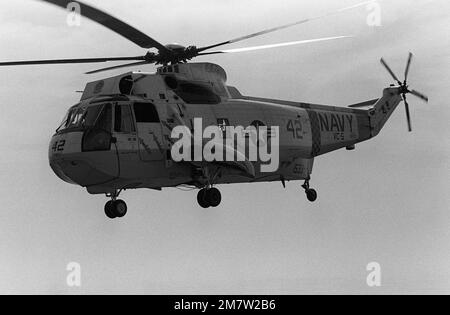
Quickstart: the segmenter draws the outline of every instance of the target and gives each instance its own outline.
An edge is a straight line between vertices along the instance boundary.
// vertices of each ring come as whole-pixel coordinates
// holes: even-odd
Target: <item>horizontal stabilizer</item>
[[[378,99],[374,99],[374,100],[367,101],[365,102],[352,105],[348,106],[348,107],[352,108],[356,108],[371,107],[377,103]]]

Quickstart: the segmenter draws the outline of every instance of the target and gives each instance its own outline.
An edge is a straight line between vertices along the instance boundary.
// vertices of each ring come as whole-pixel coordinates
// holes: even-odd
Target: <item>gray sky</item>
[[[47,148],[51,136],[69,106],[77,102],[85,83],[121,71],[91,76],[82,75],[99,65],[44,66],[0,69],[2,156],[0,162],[2,210],[0,214],[0,293],[159,293],[184,294],[231,293],[235,294],[334,293],[450,293],[450,226],[449,173],[450,159],[448,87],[450,83],[449,4],[447,0],[397,0],[382,5],[382,27],[375,29],[366,25],[367,10],[362,9],[237,44],[229,48],[340,35],[355,35],[355,39],[235,55],[215,56],[197,60],[217,62],[227,70],[230,83],[248,95],[303,101],[343,106],[381,96],[382,89],[393,82],[378,62],[383,55],[401,77],[408,51],[416,55],[410,77],[411,86],[431,96],[429,106],[410,98],[415,133],[407,134],[404,110],[400,107],[378,139],[359,145],[356,152],[341,151],[317,158],[311,184],[319,191],[319,201],[313,205],[307,201],[299,183],[290,183],[285,191],[280,184],[222,186],[223,204],[215,210],[198,209],[195,192],[183,192],[173,189],[157,192],[141,190],[125,192],[122,197],[128,202],[129,213],[124,220],[107,220],[102,209],[107,198],[87,194],[82,188],[62,183],[48,167]],[[201,45],[213,43],[357,3],[357,0],[335,1],[327,0],[307,1],[238,0],[100,1],[88,1],[118,16],[162,42]],[[1,1],[0,12],[1,60],[92,57],[143,54],[141,49],[94,23],[83,19],[81,27],[71,28],[65,25],[66,15],[63,10],[32,0]],[[377,290],[366,287],[366,265],[373,261],[380,262],[383,274],[383,286]],[[72,290],[66,286],[66,265],[74,260],[82,265],[82,288]],[[141,70],[154,71],[149,65]]]

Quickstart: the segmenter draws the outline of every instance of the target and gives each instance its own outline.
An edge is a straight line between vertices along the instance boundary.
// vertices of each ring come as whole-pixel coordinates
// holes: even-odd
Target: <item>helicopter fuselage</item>
[[[212,179],[207,175],[214,173],[214,184],[222,184],[301,180],[310,178],[315,157],[341,148],[354,149],[356,144],[369,139],[377,134],[371,114],[366,110],[300,103],[243,96],[237,89],[226,85],[226,73],[220,66],[205,63],[195,64],[184,64],[159,68],[157,74],[131,73],[91,83],[87,85],[80,103],[70,109],[67,117],[52,139],[49,150],[50,165],[56,174],[64,181],[86,187],[91,194],[110,193],[117,190],[143,188],[158,189],[187,185],[202,187]],[[231,164],[209,163],[175,163],[171,155],[172,144],[171,133],[174,127],[182,125],[194,130],[194,119],[202,118],[203,126],[258,126],[277,127],[279,134],[279,164],[276,172],[262,173],[259,167],[260,162],[247,162],[255,172],[243,172]],[[393,87],[389,100],[393,111],[399,101]]]

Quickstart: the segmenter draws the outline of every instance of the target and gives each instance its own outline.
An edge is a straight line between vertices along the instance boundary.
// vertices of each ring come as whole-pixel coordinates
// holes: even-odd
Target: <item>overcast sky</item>
[[[61,182],[48,166],[47,150],[50,138],[69,107],[77,102],[86,82],[128,70],[88,76],[83,72],[96,69],[99,65],[76,65],[0,68],[2,157],[0,163],[2,208],[0,212],[0,293],[154,293],[187,294],[230,293],[234,294],[359,293],[450,293],[450,207],[449,186],[450,146],[448,88],[450,84],[449,0],[400,0],[382,4],[382,27],[369,27],[365,21],[369,12],[364,8],[234,45],[229,48],[342,35],[355,35],[354,39],[233,55],[213,56],[196,60],[216,62],[227,70],[230,84],[238,87],[242,94],[343,106],[379,97],[392,80],[378,62],[383,55],[401,77],[409,50],[416,54],[409,84],[430,96],[429,104],[410,98],[415,133],[408,134],[403,107],[398,110],[378,138],[360,145],[355,152],[340,151],[316,159],[312,185],[320,194],[316,204],[308,203],[300,183],[289,183],[285,191],[279,183],[221,187],[224,203],[217,209],[202,210],[196,204],[196,193],[169,189],[159,192],[142,190],[125,192],[122,196],[128,203],[129,213],[125,219],[110,221],[104,215],[105,196],[91,196],[84,189]],[[125,20],[161,42],[203,45],[218,42],[357,3],[357,0],[334,1],[262,0],[129,0],[87,1]],[[65,11],[34,0],[0,1],[0,60],[97,57],[143,54],[140,48],[95,23],[83,19],[81,27],[67,27]],[[374,261],[382,265],[383,287],[371,290],[366,284],[366,265]],[[77,261],[82,266],[82,288],[73,289],[66,286],[66,264]],[[149,65],[140,70],[155,71]]]

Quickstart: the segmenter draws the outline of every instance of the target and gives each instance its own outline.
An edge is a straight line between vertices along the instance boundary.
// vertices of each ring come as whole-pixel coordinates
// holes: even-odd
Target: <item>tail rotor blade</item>
[[[407,82],[409,74],[411,63],[412,63],[413,55],[412,53],[409,53],[409,56],[405,72],[405,83]]]
[[[408,102],[406,98],[406,96],[404,96],[403,99],[404,99],[406,114],[408,127],[408,131],[411,132],[412,132],[412,124],[411,119],[410,110]]]
[[[399,83],[399,85],[402,85],[401,81],[398,78],[386,62],[382,57],[381,62],[383,66],[384,66],[394,79],[395,81]]]
[[[419,98],[428,103],[429,102],[429,98],[425,95],[417,91],[413,90],[411,90],[410,93],[415,96]]]

